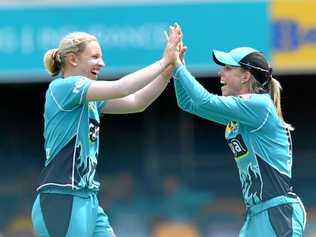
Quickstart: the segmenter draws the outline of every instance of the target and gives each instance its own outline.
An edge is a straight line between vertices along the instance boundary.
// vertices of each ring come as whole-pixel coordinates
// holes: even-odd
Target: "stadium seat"
[[[200,235],[195,225],[190,223],[184,223],[166,222],[168,223],[159,224],[155,227],[153,233],[152,237],[200,237]]]

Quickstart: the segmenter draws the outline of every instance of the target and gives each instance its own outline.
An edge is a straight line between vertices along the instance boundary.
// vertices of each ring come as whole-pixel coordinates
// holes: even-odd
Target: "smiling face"
[[[234,96],[249,92],[247,88],[248,88],[246,84],[249,80],[247,79],[248,75],[243,71],[242,71],[240,67],[226,66],[225,66],[219,71],[218,75],[220,78],[221,87],[222,95],[225,96]]]
[[[78,55],[76,55],[77,59],[76,71],[81,75],[93,80],[97,79],[101,69],[105,65],[102,58],[102,53],[101,48],[98,42],[96,41],[92,41],[88,42],[83,52],[82,52]]]

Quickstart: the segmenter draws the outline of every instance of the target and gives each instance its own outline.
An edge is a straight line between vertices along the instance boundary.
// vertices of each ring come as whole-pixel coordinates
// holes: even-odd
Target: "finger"
[[[182,30],[181,29],[180,25],[176,22],[172,25],[178,30]]]
[[[182,48],[183,48],[183,42],[182,40],[179,44],[179,47]]]
[[[174,26],[178,34],[182,34],[181,28],[179,24],[176,22],[175,21]]]
[[[181,43],[182,41],[182,35],[178,35],[177,40],[178,43]]]
[[[181,48],[179,54],[180,52],[181,57],[183,57],[187,50],[187,47],[185,46]]]
[[[174,28],[171,24],[169,27],[169,33],[172,33],[174,30]]]
[[[166,42],[169,40],[169,36],[167,32],[165,31],[162,33],[164,34],[164,38]]]

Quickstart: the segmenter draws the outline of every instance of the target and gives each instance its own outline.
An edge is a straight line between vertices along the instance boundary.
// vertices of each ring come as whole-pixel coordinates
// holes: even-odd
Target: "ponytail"
[[[47,51],[44,56],[43,60],[46,71],[52,76],[56,76],[60,73],[61,69],[61,60],[58,49],[54,48]]]
[[[269,85],[269,89],[270,95],[273,101],[276,108],[277,113],[280,118],[284,123],[286,127],[290,130],[294,130],[294,129],[291,124],[289,124],[284,121],[281,105],[281,93],[282,89],[281,85],[279,81],[272,77],[271,78]]]
[[[292,131],[294,129],[291,124],[286,123],[284,120],[281,105],[281,94],[282,88],[280,82],[274,78],[270,75],[269,79],[267,79],[265,83],[261,84],[251,73],[251,78],[250,89],[251,93],[259,93],[257,94],[265,93],[269,93],[274,104],[278,115],[281,120],[288,129]],[[242,69],[242,70],[246,71],[243,69]]]

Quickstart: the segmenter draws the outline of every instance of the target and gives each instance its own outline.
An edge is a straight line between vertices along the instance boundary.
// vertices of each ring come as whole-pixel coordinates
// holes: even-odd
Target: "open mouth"
[[[95,75],[93,76],[98,76],[99,72],[99,70],[91,70],[91,74]]]

